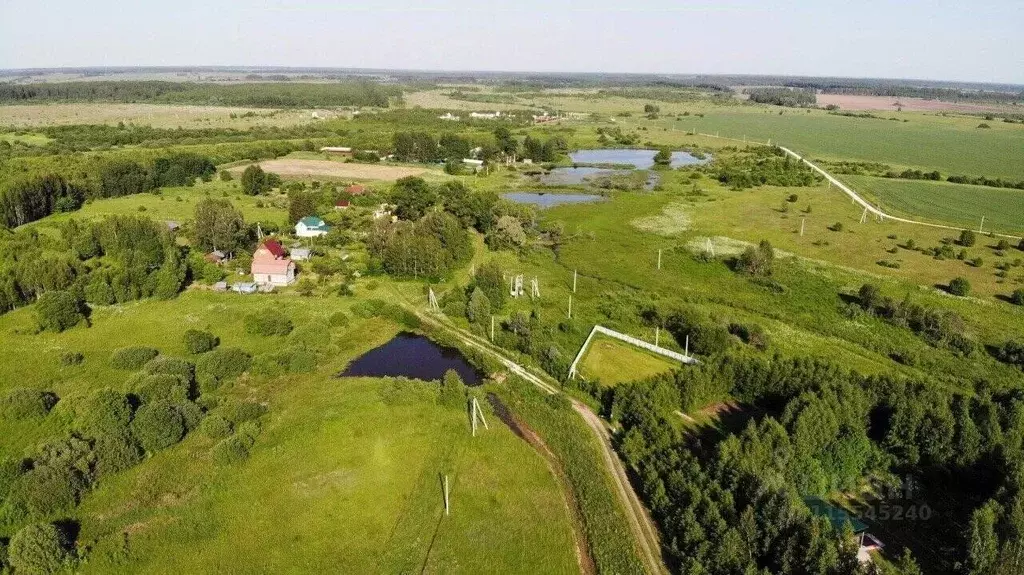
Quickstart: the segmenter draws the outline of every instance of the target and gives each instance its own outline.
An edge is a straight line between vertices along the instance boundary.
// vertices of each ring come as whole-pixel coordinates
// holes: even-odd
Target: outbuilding
[[[290,252],[290,256],[292,260],[297,261],[301,261],[308,260],[310,256],[310,250],[306,248],[292,248]]]
[[[295,235],[298,237],[318,237],[326,234],[330,231],[330,227],[321,218],[314,216],[308,216],[301,219],[295,226]]]

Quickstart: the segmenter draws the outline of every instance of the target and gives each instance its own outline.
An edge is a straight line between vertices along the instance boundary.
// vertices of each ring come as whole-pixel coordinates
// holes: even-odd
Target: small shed
[[[332,146],[326,146],[319,149],[324,153],[343,155],[352,155],[352,147]]]
[[[308,260],[311,254],[309,249],[305,248],[292,248],[290,254],[292,259],[298,261]]]
[[[214,283],[212,287],[213,291],[223,292],[228,290],[228,286],[226,281],[219,281]]]
[[[349,200],[339,199],[335,204],[335,210],[344,210],[349,208],[351,204]]]
[[[204,256],[205,261],[211,263],[221,265],[226,259],[226,254],[219,250],[214,250]]]
[[[366,190],[365,186],[358,184],[353,184],[348,186],[343,190],[350,195],[359,195],[364,194]]]

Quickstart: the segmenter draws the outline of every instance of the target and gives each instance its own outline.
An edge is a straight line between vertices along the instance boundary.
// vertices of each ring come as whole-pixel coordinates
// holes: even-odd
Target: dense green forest
[[[134,102],[286,108],[291,107],[361,106],[388,107],[390,98],[401,96],[401,87],[362,81],[349,81],[326,83],[264,83],[224,84],[154,81],[91,81],[79,82],[24,84],[0,84],[0,103],[83,102]]]

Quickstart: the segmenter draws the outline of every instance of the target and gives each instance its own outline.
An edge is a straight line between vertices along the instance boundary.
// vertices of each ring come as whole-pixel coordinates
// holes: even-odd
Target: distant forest
[[[17,85],[13,84],[0,84],[0,104],[46,102],[131,102],[270,107],[365,106],[388,107],[390,97],[401,95],[401,87],[364,81],[349,81],[329,83],[266,83],[224,84],[156,81],[91,81],[87,82],[45,83]]]

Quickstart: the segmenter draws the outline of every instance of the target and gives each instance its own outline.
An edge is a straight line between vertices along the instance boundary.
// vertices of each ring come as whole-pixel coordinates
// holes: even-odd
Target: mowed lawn
[[[195,430],[181,443],[159,452],[129,470],[103,479],[87,493],[71,518],[80,528],[77,541],[91,550],[79,570],[90,573],[416,572],[577,572],[570,521],[561,489],[542,457],[487,412],[490,429],[472,439],[465,410],[437,404],[435,383],[409,381],[399,384],[378,379],[337,379],[332,376],[354,357],[386,341],[401,328],[387,320],[352,318],[350,326],[331,328],[316,372],[270,378],[245,376],[213,393],[216,398],[257,401],[269,408],[250,457],[241,463],[219,466],[210,455],[216,441]],[[171,356],[188,357],[181,338],[186,328],[211,329],[227,347],[239,347],[255,355],[286,348],[310,326],[324,325],[333,312],[349,310],[353,298],[305,298],[284,294],[251,296],[191,290],[170,301],[149,300],[95,309],[91,327],[79,326],[60,334],[33,333],[34,310],[31,306],[0,316],[0,333],[12,361],[0,364],[0,393],[16,386],[53,390],[61,400],[44,421],[0,422],[0,457],[31,455],[39,444],[70,432],[84,397],[103,387],[123,389],[131,373],[110,368],[110,352],[127,345],[149,345]],[[291,336],[269,338],[245,333],[244,315],[270,306],[287,314],[297,326]],[[441,477],[449,475],[453,513],[444,520]],[[80,351],[86,358],[80,366],[62,367],[59,358],[64,351]]]
[[[581,362],[580,372],[583,377],[589,380],[599,381],[605,385],[612,385],[645,379],[651,376],[681,367],[679,363],[656,355],[626,343],[606,337],[595,337]]]
[[[863,176],[842,175],[841,179],[859,192],[874,200],[884,209],[900,215],[977,229],[983,216],[985,219],[985,230],[1019,235],[1024,233],[1024,190],[1008,189],[930,181],[904,180]]]

